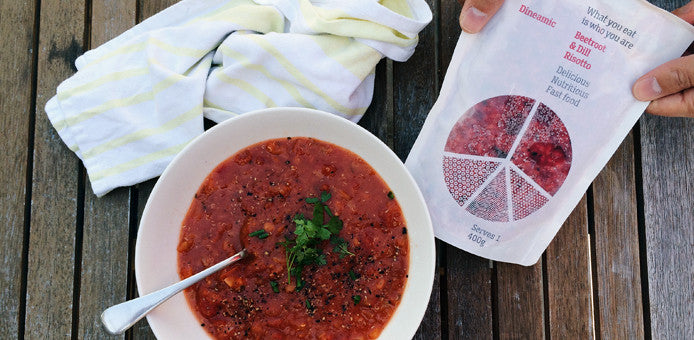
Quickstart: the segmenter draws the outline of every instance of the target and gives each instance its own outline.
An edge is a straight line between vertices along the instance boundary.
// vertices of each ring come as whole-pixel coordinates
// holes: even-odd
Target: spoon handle
[[[246,249],[200,272],[174,284],[143,296],[115,305],[106,309],[101,315],[101,319],[107,331],[112,334],[120,334],[124,332],[156,307],[171,297],[209,275],[214,273],[223,268],[238,261],[246,256]]]

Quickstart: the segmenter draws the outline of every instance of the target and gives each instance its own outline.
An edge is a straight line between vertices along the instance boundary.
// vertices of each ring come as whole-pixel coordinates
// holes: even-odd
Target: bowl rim
[[[323,111],[301,108],[271,108],[246,113],[220,123],[194,139],[176,155],[157,181],[148,199],[139,222],[134,261],[136,283],[140,295],[145,294],[178,279],[178,269],[173,281],[170,272],[163,274],[146,273],[147,268],[155,272],[166,270],[152,266],[153,256],[146,255],[153,239],[151,234],[164,227],[150,226],[157,210],[162,211],[162,201],[175,191],[172,187],[183,178],[181,172],[191,162],[204,160],[195,166],[198,174],[205,172],[201,180],[193,185],[194,189],[189,198],[177,200],[186,202],[182,215],[186,213],[193,195],[206,176],[222,161],[228,158],[241,149],[266,139],[290,136],[303,136],[307,134],[288,134],[265,138],[254,135],[235,137],[223,135],[230,130],[239,129],[245,125],[255,127],[264,121],[270,124],[294,118],[308,122],[315,120],[320,124],[297,129],[312,130],[305,136],[329,142],[350,150],[369,163],[396,194],[406,219],[410,244],[408,278],[401,301],[383,330],[379,338],[402,337],[412,337],[417,330],[427,308],[433,286],[435,270],[435,246],[432,222],[422,194],[413,178],[397,155],[383,142],[364,128],[349,120]],[[157,338],[167,338],[171,335],[163,321],[168,318],[160,311],[178,307],[182,301],[188,308],[188,313],[182,312],[185,319],[192,315],[196,325],[197,319],[182,294],[178,294],[147,316],[150,327]],[[235,138],[244,141],[224,155],[204,154],[197,152],[206,147],[215,147],[215,141]],[[340,143],[315,136],[325,126],[337,133],[349,143],[356,143],[351,147]],[[388,173],[378,169],[364,156],[373,153],[379,156],[375,161],[381,164],[381,159],[389,164]],[[403,186],[402,193],[398,193],[391,183],[397,180]],[[180,234],[180,221],[170,229],[176,231],[176,241]],[[412,275],[413,264],[422,273],[417,276]],[[406,211],[402,201],[408,202],[408,207],[419,211]],[[151,282],[152,278],[159,277],[159,282]],[[413,230],[411,220],[417,221]],[[392,322],[403,322],[394,327]],[[291,131],[297,127],[288,126]],[[215,157],[222,160],[214,161]]]

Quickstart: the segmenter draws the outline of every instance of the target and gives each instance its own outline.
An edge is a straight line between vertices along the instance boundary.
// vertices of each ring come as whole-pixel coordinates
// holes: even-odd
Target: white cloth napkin
[[[94,193],[100,197],[116,187],[132,185],[160,175],[171,160],[187,143],[203,132],[203,116],[218,122],[245,112],[269,107],[288,106],[313,108],[331,112],[356,122],[364,113],[372,98],[375,66],[383,56],[402,62],[412,54],[417,43],[417,34],[432,18],[430,10],[424,0],[184,0],[148,19],[98,48],[87,52],[76,60],[78,72],[58,86],[57,93],[46,105],[46,113],[63,140],[84,162]]]

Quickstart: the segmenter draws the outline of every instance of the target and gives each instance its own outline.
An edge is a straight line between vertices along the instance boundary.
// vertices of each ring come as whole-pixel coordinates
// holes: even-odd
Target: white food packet
[[[631,88],[637,78],[660,64],[679,57],[694,38],[694,29],[681,19],[644,1],[550,0],[506,0],[504,5],[480,33],[473,35],[463,33],[459,39],[439,95],[405,163],[419,185],[428,204],[437,238],[476,255],[499,261],[530,265],[536,262],[597,175],[648,105],[633,98]]]

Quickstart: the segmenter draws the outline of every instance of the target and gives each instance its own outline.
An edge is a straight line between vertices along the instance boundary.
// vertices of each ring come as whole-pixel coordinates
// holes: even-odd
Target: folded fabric
[[[46,105],[46,113],[62,139],[83,161],[95,194],[100,197],[116,187],[132,185],[160,175],[171,160],[187,143],[203,132],[203,116],[218,122],[242,113],[269,107],[288,106],[313,108],[331,112],[356,122],[364,113],[372,98],[375,66],[383,56],[402,62],[412,54],[417,43],[417,34],[431,19],[431,13],[424,0],[184,0],[148,19],[98,48],[87,52],[75,61],[78,72],[58,86],[57,93]]]

